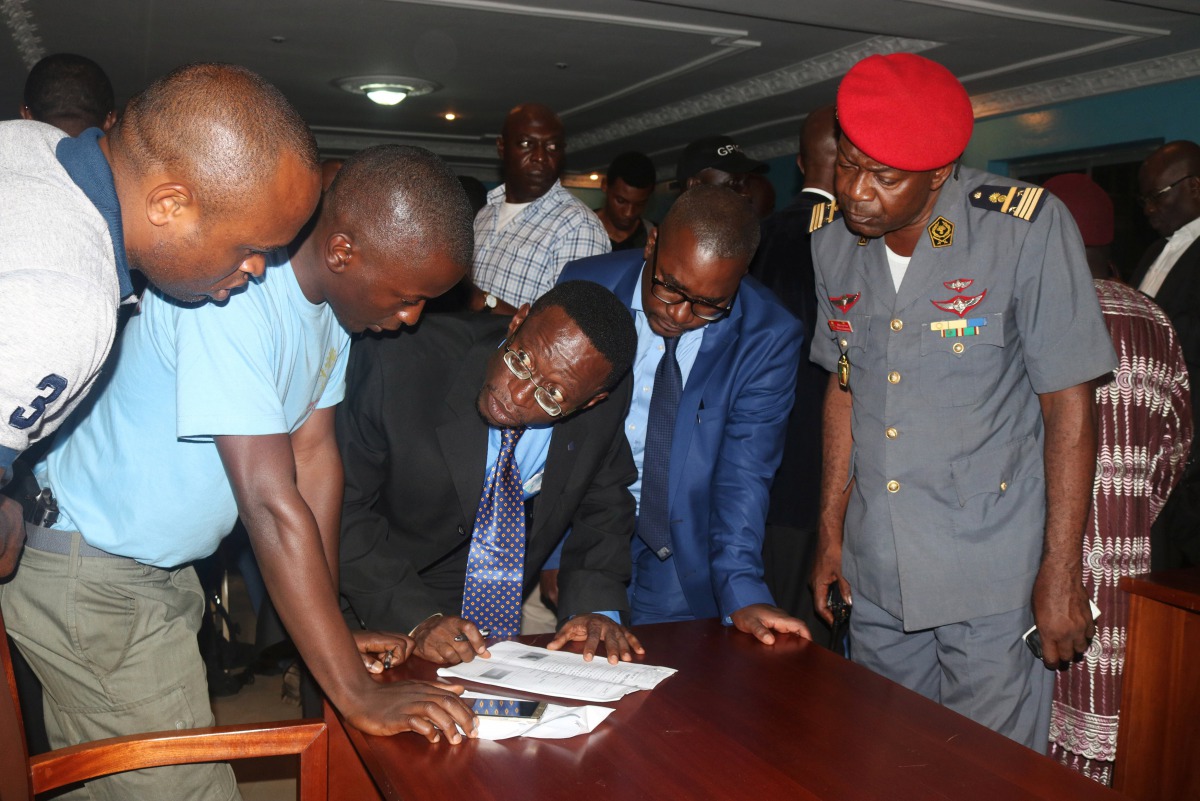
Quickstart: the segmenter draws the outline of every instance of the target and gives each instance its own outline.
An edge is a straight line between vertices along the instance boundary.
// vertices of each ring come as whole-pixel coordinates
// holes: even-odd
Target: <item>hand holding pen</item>
[[[490,658],[485,639],[492,633],[487,629],[481,629],[469,620],[457,615],[433,615],[413,629],[412,635],[416,645],[415,654],[428,661],[442,665],[452,665],[471,661],[477,657]]]

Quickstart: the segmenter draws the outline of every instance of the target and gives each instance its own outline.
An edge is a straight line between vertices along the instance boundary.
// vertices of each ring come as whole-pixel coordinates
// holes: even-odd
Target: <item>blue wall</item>
[[[1140,141],[1159,139],[1165,142],[1180,139],[1200,140],[1200,77],[1175,82],[1072,101],[1032,111],[1004,115],[977,122],[971,142],[962,159],[966,165],[1004,174],[1010,160],[1046,154],[1089,149]]]

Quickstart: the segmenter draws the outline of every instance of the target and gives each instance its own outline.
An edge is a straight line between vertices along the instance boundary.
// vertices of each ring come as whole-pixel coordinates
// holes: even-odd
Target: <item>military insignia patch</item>
[[[851,333],[853,332],[853,326],[849,320],[832,319],[828,321],[829,329],[834,332]]]
[[[947,247],[953,244],[954,225],[944,217],[939,215],[928,227],[927,230],[930,237],[932,248],[938,248]]]
[[[931,303],[943,311],[955,313],[961,318],[970,310],[979,305],[986,295],[986,288],[983,292],[975,296],[969,296],[959,295],[949,300],[943,301],[931,300]]]
[[[960,293],[970,287],[974,283],[974,279],[964,279],[960,278],[947,282],[943,282],[943,285],[949,290]]]
[[[860,236],[857,242],[857,246],[866,246],[868,243],[868,239],[864,236]]]
[[[837,205],[836,201],[820,203],[813,207],[811,214],[809,232],[810,234],[836,219],[840,216],[840,210]]]
[[[850,293],[839,296],[829,296],[830,302],[844,314],[857,303],[862,293]]]
[[[1044,194],[1044,189],[1036,186],[991,186],[985,185],[977,188],[970,196],[970,203],[974,207],[1002,213],[1030,222],[1034,221],[1041,209],[1041,204]]]

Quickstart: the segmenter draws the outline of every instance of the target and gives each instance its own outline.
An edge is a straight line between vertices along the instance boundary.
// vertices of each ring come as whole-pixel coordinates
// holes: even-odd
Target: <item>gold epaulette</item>
[[[808,230],[810,234],[816,231],[825,225],[839,218],[841,212],[837,205],[836,201],[829,201],[820,203],[814,206],[811,213],[810,226]]]
[[[1003,213],[1030,222],[1035,220],[1041,209],[1045,190],[1037,186],[1002,186],[982,185],[970,192],[970,202],[973,207]]]

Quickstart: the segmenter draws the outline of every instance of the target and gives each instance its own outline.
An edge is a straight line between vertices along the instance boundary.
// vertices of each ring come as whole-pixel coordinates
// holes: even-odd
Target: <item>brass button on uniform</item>
[[[897,332],[901,331],[903,327],[903,321],[899,319],[892,319],[890,322],[890,327],[892,331]]]
[[[840,342],[841,347],[844,348],[848,346],[848,341],[845,339],[841,339]]]
[[[899,491],[900,485],[898,481],[892,480],[887,483],[887,490],[891,493],[895,493]]]
[[[956,354],[960,354],[964,352],[965,348],[963,343],[957,342],[952,345],[952,351]]]
[[[898,436],[898,430],[894,427],[888,427],[885,431],[885,436],[889,439],[896,439]]]
[[[887,379],[890,383],[895,384],[899,383],[901,379],[901,374],[897,371],[892,371],[888,373]]]
[[[1001,492],[1002,492],[1006,491],[1007,487],[1007,483],[1005,482],[1001,482],[1000,487]]]

